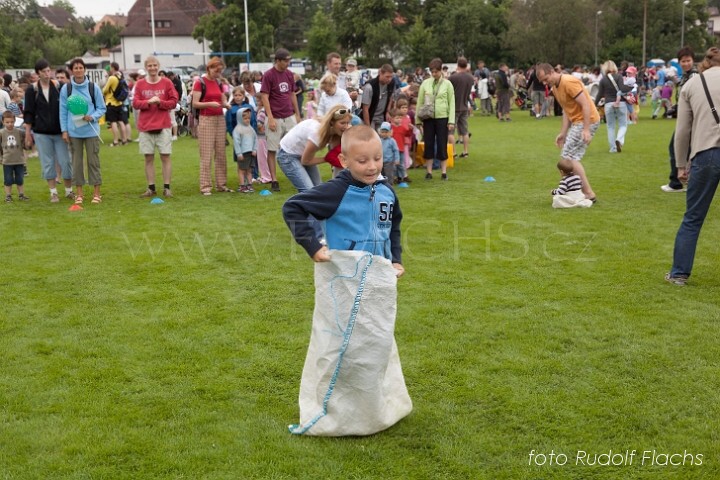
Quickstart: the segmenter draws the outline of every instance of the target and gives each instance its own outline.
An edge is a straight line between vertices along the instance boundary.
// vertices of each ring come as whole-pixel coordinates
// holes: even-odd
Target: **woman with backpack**
[[[627,129],[628,107],[625,98],[623,94],[630,91],[633,88],[625,85],[616,65],[612,60],[607,60],[601,67],[603,76],[598,85],[598,91],[595,101],[596,105],[604,106],[607,129],[608,141],[610,148],[610,153],[620,153],[624,145]]]
[[[83,150],[85,150],[89,183],[94,186],[92,204],[101,204],[100,187],[102,183],[99,154],[100,146],[100,133],[98,121],[106,112],[106,107],[100,87],[87,79],[85,65],[82,58],[75,58],[70,63],[70,69],[72,73],[70,80],[60,91],[60,123],[63,140],[70,145],[72,160],[72,180],[76,187],[75,205],[80,205],[84,203],[83,188],[86,182],[83,160]],[[74,97],[80,97],[80,103],[87,103],[87,108],[84,114],[73,113],[74,106],[68,109],[68,99]]]
[[[212,163],[215,162],[215,191],[220,192],[233,192],[227,186],[226,133],[226,126],[223,108],[230,109],[229,101],[223,92],[221,80],[225,65],[219,57],[214,57],[207,63],[206,73],[195,82],[192,91],[192,107],[198,111],[199,122],[198,131],[198,139],[200,159],[200,190],[203,195],[207,196],[211,195],[213,186],[211,176]]]

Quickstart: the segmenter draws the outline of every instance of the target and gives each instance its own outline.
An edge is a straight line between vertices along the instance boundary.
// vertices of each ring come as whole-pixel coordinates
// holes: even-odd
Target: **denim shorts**
[[[10,186],[15,185],[22,186],[24,183],[24,175],[25,167],[22,163],[18,165],[3,165],[4,181],[4,186]]]

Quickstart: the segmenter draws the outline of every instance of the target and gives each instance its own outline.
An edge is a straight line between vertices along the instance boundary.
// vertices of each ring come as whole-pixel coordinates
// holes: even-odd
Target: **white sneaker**
[[[57,193],[51,193],[51,200],[50,198],[51,203],[58,203],[59,201],[59,197]]]
[[[675,189],[670,187],[669,184],[665,184],[660,187],[662,191],[670,193],[684,192],[688,191],[686,187],[684,187],[680,189]]]
[[[172,136],[172,141],[177,141],[178,139],[178,137],[176,136]]]

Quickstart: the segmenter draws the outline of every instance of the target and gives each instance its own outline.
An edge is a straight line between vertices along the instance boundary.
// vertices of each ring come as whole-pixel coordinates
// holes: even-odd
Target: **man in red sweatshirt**
[[[178,94],[172,82],[165,77],[159,77],[160,64],[155,56],[148,56],[144,63],[147,76],[143,79],[138,80],[134,88],[133,108],[139,111],[137,128],[139,132],[140,150],[145,158],[145,172],[149,188],[140,196],[144,198],[157,196],[155,181],[155,168],[154,164],[155,150],[159,152],[162,165],[163,185],[163,193],[165,197],[173,197],[170,187],[171,175],[171,167],[172,139],[170,115],[174,115],[178,99]]]

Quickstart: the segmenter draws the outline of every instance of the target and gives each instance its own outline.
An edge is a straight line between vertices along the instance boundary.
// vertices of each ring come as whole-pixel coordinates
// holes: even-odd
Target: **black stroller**
[[[190,132],[188,124],[189,119],[188,116],[188,112],[186,108],[182,107],[175,112],[176,117],[177,127],[178,128],[177,133],[178,136],[187,136]]]
[[[519,88],[516,93],[514,101],[517,107],[521,110],[528,110],[528,109],[532,110],[531,100],[530,99],[526,88]]]

